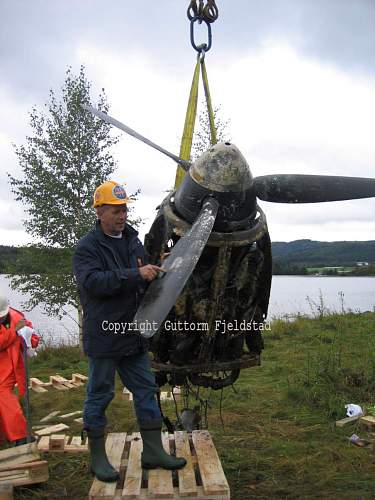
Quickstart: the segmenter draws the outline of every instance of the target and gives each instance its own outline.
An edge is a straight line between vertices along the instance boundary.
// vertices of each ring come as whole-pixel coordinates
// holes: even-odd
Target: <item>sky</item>
[[[316,174],[375,177],[375,29],[375,1],[369,0],[217,0],[219,19],[212,25],[213,46],[205,56],[213,104],[220,107],[220,118],[229,121],[226,131],[228,139],[238,146],[248,162],[254,176],[276,173]],[[110,114],[173,153],[178,154],[187,102],[196,55],[190,44],[189,22],[186,16],[188,0],[167,0],[135,2],[124,0],[0,0],[0,245],[21,245],[32,241],[23,229],[24,209],[11,193],[6,171],[17,177],[22,175],[13,146],[23,144],[30,131],[28,115],[33,106],[42,111],[51,88],[57,92],[63,83],[69,65],[77,75],[82,64],[92,85],[93,102],[97,99],[100,89],[104,86],[110,105]],[[374,199],[317,204],[289,205],[258,202],[266,214],[271,237],[275,241],[289,241],[306,238],[323,241],[375,239]],[[142,189],[134,210],[145,221],[139,231],[142,237],[152,222],[157,206],[174,183],[175,162],[122,133],[119,144],[112,151],[119,165],[111,178],[124,183],[129,193]],[[197,42],[206,40],[206,32],[204,26],[196,28]]]

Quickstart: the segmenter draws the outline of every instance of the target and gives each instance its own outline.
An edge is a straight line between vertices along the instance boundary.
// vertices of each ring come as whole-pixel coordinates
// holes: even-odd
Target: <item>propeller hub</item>
[[[243,229],[249,227],[250,221],[254,219],[256,214],[256,199],[253,187],[253,178],[246,160],[236,146],[227,142],[217,144],[213,146],[194,162],[189,171],[185,176],[175,195],[174,207],[179,214],[191,224],[196,220],[205,199],[209,197],[215,198],[219,203],[219,208],[215,223],[214,230],[223,232]]]
[[[234,192],[243,191],[250,188],[252,183],[253,178],[246,160],[237,147],[229,142],[215,144],[197,159],[190,169],[190,175],[198,184],[210,190],[221,192]]]

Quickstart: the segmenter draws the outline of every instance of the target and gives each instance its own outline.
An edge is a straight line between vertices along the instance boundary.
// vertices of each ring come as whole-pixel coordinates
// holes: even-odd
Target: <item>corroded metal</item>
[[[207,242],[208,246],[216,247],[229,244],[232,246],[243,246],[258,240],[268,232],[266,216],[259,206],[257,206],[258,217],[253,220],[250,228],[244,230],[229,232],[221,232],[213,231],[210,236]],[[172,207],[173,205],[174,192],[168,197],[163,204],[163,212],[169,223],[173,228],[173,232],[180,237],[182,236],[190,229],[191,225],[175,213]]]
[[[194,364],[182,366],[174,365],[170,363],[162,363],[154,361],[151,361],[152,368],[159,371],[168,372],[174,372],[182,374],[195,373],[207,373],[213,371],[225,371],[241,369],[261,365],[261,360],[260,355],[254,354],[252,355],[244,355],[238,360],[226,362],[221,362]]]

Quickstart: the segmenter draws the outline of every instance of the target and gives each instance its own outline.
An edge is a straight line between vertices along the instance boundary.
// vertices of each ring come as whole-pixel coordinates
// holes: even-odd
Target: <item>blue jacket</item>
[[[137,237],[138,233],[130,225],[126,224],[122,240],[126,259],[131,265],[126,269],[116,254],[117,250],[112,244],[111,238],[105,235],[101,228],[98,220],[95,229],[82,238],[78,243],[73,258],[73,271],[78,284],[80,298],[83,311],[83,340],[84,352],[88,355],[94,357],[113,357],[136,354],[147,351],[148,342],[138,334],[129,330],[129,325],[132,321],[146,286],[146,281],[142,279],[137,267],[138,259],[144,264],[148,262],[143,245]]]

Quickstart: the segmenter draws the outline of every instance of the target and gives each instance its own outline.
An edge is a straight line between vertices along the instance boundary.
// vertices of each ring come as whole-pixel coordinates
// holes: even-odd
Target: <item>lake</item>
[[[326,309],[333,311],[341,312],[343,307],[346,311],[351,310],[356,312],[373,311],[375,307],[375,277],[340,277],[294,276],[273,276],[268,319],[286,315],[291,316],[301,313],[311,316],[317,313],[321,298]],[[42,308],[39,306],[26,314],[28,318],[32,321],[36,329],[42,334],[46,342],[59,343],[57,342],[77,343],[77,335],[76,313],[74,309],[69,311],[61,320],[44,315]],[[23,310],[22,302],[26,300],[25,296],[16,291],[10,290],[9,281],[5,275],[0,275],[0,293],[7,294],[11,305],[17,309]]]

